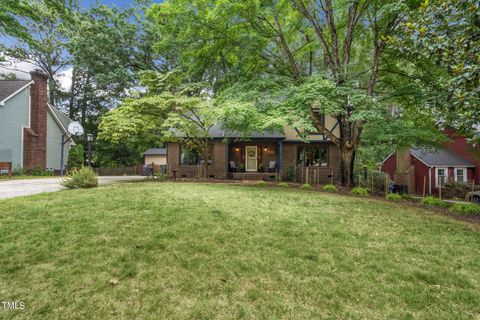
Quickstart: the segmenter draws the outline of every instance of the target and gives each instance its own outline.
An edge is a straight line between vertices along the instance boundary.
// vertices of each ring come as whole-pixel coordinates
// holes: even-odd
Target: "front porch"
[[[275,180],[282,169],[282,141],[262,140],[256,140],[244,142],[232,142],[228,143],[227,160],[227,178],[238,180]]]
[[[228,174],[228,178],[230,179],[237,180],[259,180],[272,181],[276,181],[277,179],[277,173],[252,172],[233,172]]]

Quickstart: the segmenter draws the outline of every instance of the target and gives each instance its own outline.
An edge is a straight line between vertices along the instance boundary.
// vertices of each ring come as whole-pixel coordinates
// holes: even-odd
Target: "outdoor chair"
[[[275,172],[276,161],[271,161],[269,162],[268,171],[271,172]]]
[[[230,168],[232,169],[232,172],[236,172],[236,168],[237,170],[236,166],[235,161],[229,161]]]

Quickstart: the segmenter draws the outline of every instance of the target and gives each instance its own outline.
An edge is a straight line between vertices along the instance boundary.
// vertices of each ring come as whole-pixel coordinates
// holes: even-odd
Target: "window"
[[[436,185],[437,187],[441,185],[443,185],[442,186],[446,184],[448,177],[448,169],[446,168],[436,168]]]
[[[199,164],[199,158],[198,153],[194,150],[189,150],[185,148],[181,148],[181,165],[195,165]]]
[[[309,147],[300,147],[298,150],[297,161],[298,165],[305,166],[315,166],[328,167],[328,147],[323,146],[321,147],[313,147],[307,146]]]
[[[184,147],[181,147],[180,154],[180,164],[183,165],[194,165],[203,164],[203,160],[197,151],[195,150],[188,149]],[[210,146],[209,149],[209,164],[211,164],[212,146]]]
[[[467,181],[467,170],[464,168],[455,168],[455,181],[458,182],[462,182],[466,183]]]

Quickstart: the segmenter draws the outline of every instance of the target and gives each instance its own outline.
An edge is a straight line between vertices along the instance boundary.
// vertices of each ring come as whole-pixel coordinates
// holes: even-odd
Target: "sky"
[[[86,8],[90,8],[91,6],[95,6],[96,3],[104,4],[108,6],[116,6],[123,9],[127,8],[136,2],[133,0],[80,0],[79,2],[81,6],[85,7]],[[154,0],[151,2],[156,2],[158,3],[163,1],[161,0]]]

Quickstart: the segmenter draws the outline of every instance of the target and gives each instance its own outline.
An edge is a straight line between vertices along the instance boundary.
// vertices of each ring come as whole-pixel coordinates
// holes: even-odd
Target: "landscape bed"
[[[397,203],[286,188],[264,188],[238,185],[187,183],[129,183],[93,189],[68,191],[0,201],[0,297],[2,301],[24,301],[26,309],[14,311],[0,310],[0,318],[59,319],[73,318],[106,319],[137,319],[284,318],[307,319],[317,318],[366,319],[406,318],[425,319],[473,319],[480,313],[480,229],[476,226],[454,220],[422,208],[410,207]]]

